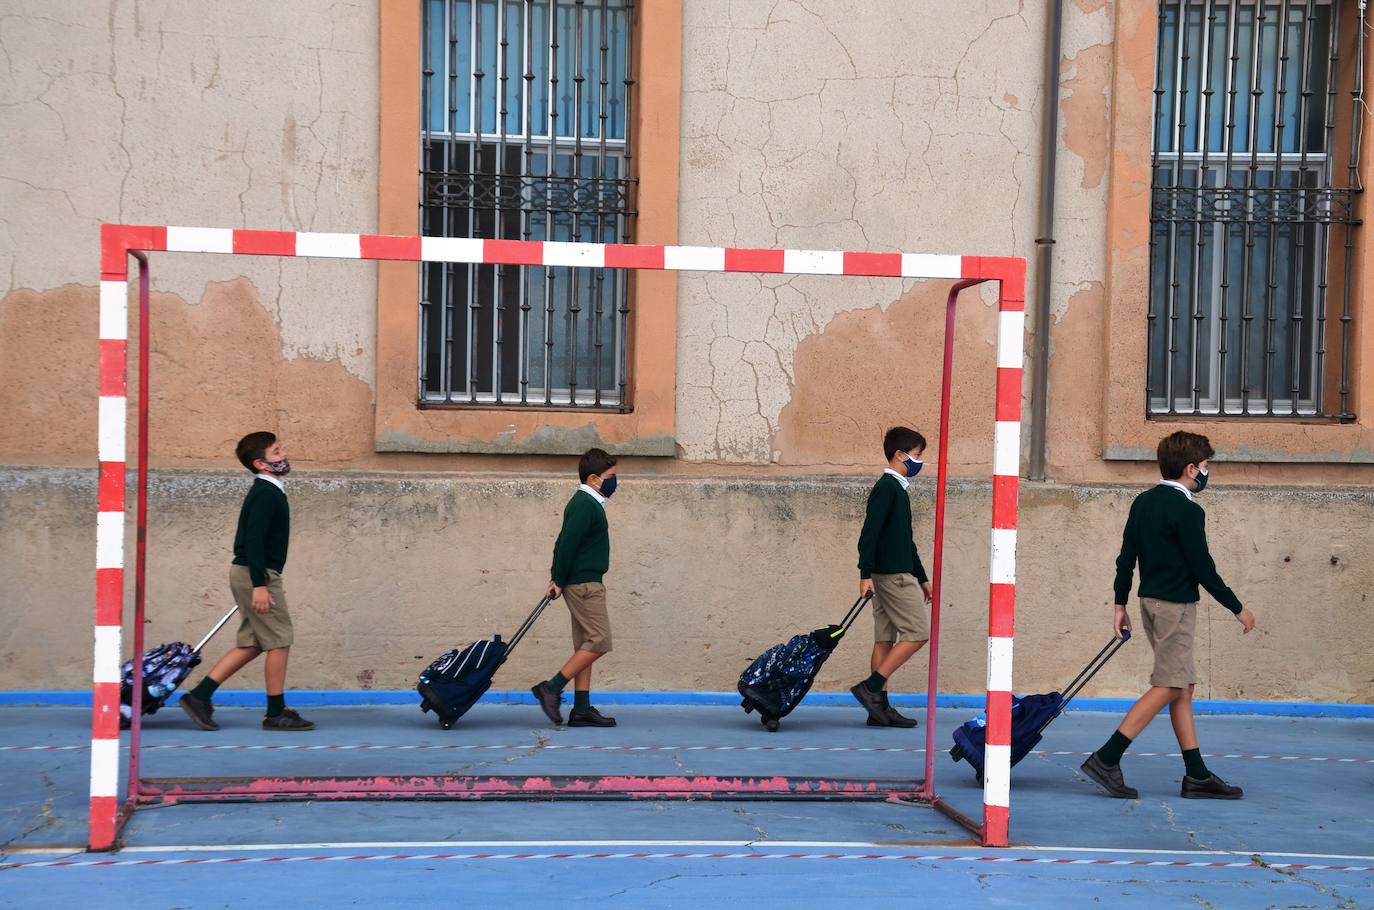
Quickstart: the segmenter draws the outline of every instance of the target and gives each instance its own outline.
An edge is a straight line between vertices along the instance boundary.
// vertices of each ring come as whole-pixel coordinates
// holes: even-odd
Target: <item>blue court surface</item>
[[[227,803],[156,807],[136,812],[118,854],[84,854],[89,712],[85,707],[0,706],[0,907],[138,907],[142,908],[504,906],[717,907],[732,902],[768,907],[799,898],[809,906],[1374,907],[1374,719],[1238,715],[1198,718],[1211,769],[1248,791],[1239,803],[1180,800],[1181,765],[1166,717],[1158,719],[1134,746],[1123,766],[1141,799],[1120,802],[1099,796],[1077,767],[1111,732],[1120,715],[1075,710],[1059,720],[1036,752],[1013,771],[1011,850],[983,849],[960,827],[930,807],[891,802],[471,802]],[[924,732],[868,728],[858,707],[802,706],[772,735],[735,707],[616,705],[616,730],[551,728],[532,705],[482,703],[450,732],[408,705],[303,708],[319,729],[302,735],[264,732],[256,708],[220,708],[221,732],[197,731],[174,705],[146,722],[146,777],[419,774],[559,775],[781,775],[819,777],[918,777],[922,771]],[[982,797],[969,768],[939,754],[936,789],[959,810],[977,816]],[[938,744],[973,711],[941,709]]]

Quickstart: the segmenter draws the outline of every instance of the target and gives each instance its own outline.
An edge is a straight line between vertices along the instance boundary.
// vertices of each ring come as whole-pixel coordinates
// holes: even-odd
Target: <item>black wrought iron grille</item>
[[[1349,397],[1353,233],[1358,223],[1355,204],[1363,80],[1362,17],[1353,0],[1254,2],[1211,0],[1164,0],[1159,7],[1154,121],[1147,360],[1147,414],[1351,418]]]
[[[420,230],[427,236],[611,243],[630,241],[635,182],[631,179],[632,3],[628,0],[421,0],[423,41]],[[622,270],[425,263],[420,273],[419,398],[421,405],[559,407],[629,409],[627,366],[628,285]]]

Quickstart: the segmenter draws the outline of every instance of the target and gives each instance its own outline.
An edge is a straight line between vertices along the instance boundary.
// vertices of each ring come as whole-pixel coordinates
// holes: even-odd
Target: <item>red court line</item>
[[[258,864],[267,863],[431,861],[576,860],[648,860],[861,861],[951,863],[987,863],[1021,865],[1060,865],[1216,869],[1243,869],[1311,871],[1374,872],[1374,866],[1291,863],[1271,863],[1256,861],[1206,861],[1072,858],[1033,856],[981,856],[934,854],[761,853],[679,852],[583,852],[579,853],[457,853],[326,855],[141,859],[65,860],[0,863],[0,870],[50,868],[131,867]]]
[[[144,751],[486,751],[522,751],[534,748],[535,743],[481,744],[152,744],[141,746]],[[733,752],[922,754],[923,748],[824,746],[659,745],[547,744],[538,751],[676,752],[725,751]],[[1203,759],[1287,761],[1352,764],[1374,764],[1374,758],[1366,758],[1273,754],[1203,753]],[[0,745],[0,751],[80,751],[89,749],[89,743],[72,745]],[[1080,757],[1090,755],[1092,751],[1058,750],[1034,750],[1031,755]],[[1132,758],[1182,758],[1179,752],[1133,752],[1126,753]]]

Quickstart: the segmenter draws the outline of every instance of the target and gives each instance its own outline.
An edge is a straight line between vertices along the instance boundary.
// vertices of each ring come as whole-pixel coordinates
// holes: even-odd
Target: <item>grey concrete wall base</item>
[[[578,481],[562,474],[409,474],[310,471],[303,465],[288,481],[294,531],[284,580],[297,630],[289,685],[306,689],[408,688],[424,665],[445,650],[497,632],[509,635],[543,592],[562,508]],[[609,506],[613,563],[607,579],[615,649],[596,668],[595,687],[605,690],[729,691],[750,659],[789,636],[836,621],[858,594],[855,543],[872,477],[753,477],[630,476]],[[1374,701],[1374,628],[1368,621],[1374,576],[1374,487],[1218,487],[1205,493],[1210,545],[1223,575],[1260,620],[1256,631],[1244,637],[1233,615],[1203,597],[1197,632],[1199,699]],[[0,635],[0,689],[63,689],[90,677],[96,470],[0,467],[0,590],[6,591],[6,622]],[[1059,688],[1107,640],[1115,556],[1125,514],[1139,487],[1022,484],[1018,541],[1015,689],[1035,692]],[[228,569],[237,514],[250,478],[243,471],[155,470],[150,481],[148,643],[197,639],[229,604]],[[987,482],[952,482],[948,510],[942,644],[943,691],[980,692],[985,687],[990,497]],[[518,689],[554,673],[571,651],[567,616],[556,603],[496,679],[497,689]],[[1148,686],[1150,649],[1141,635],[1096,678],[1086,695],[1131,697]],[[867,675],[872,625],[866,616],[824,669],[817,689],[838,692]],[[931,563],[933,483],[923,477],[912,488],[919,551]],[[925,652],[894,677],[897,692],[925,691]],[[261,671],[254,665],[231,685],[260,689]],[[208,649],[212,661],[231,639],[224,635]],[[129,572],[125,617],[131,616],[133,572]],[[132,520],[126,545],[132,563]]]

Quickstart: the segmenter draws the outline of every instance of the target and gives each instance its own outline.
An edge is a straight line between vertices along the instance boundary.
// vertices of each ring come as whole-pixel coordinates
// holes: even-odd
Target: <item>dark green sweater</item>
[[[896,477],[885,472],[874,485],[868,497],[865,521],[858,540],[859,567],[862,578],[866,579],[875,574],[913,574],[919,583],[929,581],[913,541],[912,514],[909,495]]]
[[[572,584],[601,583],[609,567],[610,545],[608,524],[603,505],[584,490],[579,489],[572,497],[565,508],[562,526],[554,546],[551,573],[551,579],[561,588]]]
[[[253,586],[267,586],[267,569],[282,572],[287,559],[290,531],[290,512],[287,497],[276,485],[259,477],[255,479],[242,505],[234,541],[234,564],[248,567]]]
[[[1139,596],[1179,603],[1193,603],[1200,600],[1199,584],[1230,611],[1238,614],[1242,608],[1241,602],[1219,575],[1209,551],[1205,531],[1205,512],[1181,490],[1163,483],[1139,494],[1132,504],[1123,534],[1122,548],[1116,564],[1115,603],[1123,606],[1128,601],[1135,564],[1139,562],[1140,574]]]

